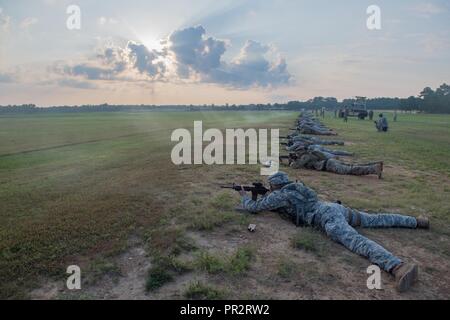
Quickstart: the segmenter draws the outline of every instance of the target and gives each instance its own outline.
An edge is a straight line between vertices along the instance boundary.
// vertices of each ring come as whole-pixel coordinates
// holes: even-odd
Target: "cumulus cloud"
[[[142,44],[138,44],[133,42],[128,42],[127,49],[129,60],[132,64],[133,67],[137,69],[140,73],[144,73],[153,78],[158,76],[162,77],[166,70],[164,62],[160,60],[161,54],[155,50],[151,50]]]
[[[290,81],[291,76],[287,70],[287,65],[284,59],[279,57],[274,61],[269,61],[266,57],[271,48],[258,42],[250,40],[246,42],[238,57],[229,64],[223,64],[222,68],[214,71],[211,75],[212,82],[218,82],[240,87],[257,86],[273,86],[286,84]]]
[[[219,68],[221,65],[221,56],[226,52],[225,42],[211,37],[205,37],[206,30],[201,26],[193,27],[173,32],[169,38],[169,51],[173,53],[178,69],[179,75],[184,78],[189,77],[191,72],[208,73],[213,69]]]
[[[91,80],[123,80],[125,76],[128,79],[134,74],[150,81],[179,81],[215,83],[221,85],[237,88],[245,88],[255,86],[263,87],[284,85],[288,83],[291,77],[287,69],[287,65],[284,59],[280,57],[274,48],[255,41],[247,41],[237,57],[229,62],[222,60],[227,48],[227,41],[214,38],[206,35],[206,30],[201,26],[197,26],[175,31],[161,43],[163,47],[160,51],[149,48],[142,44],[131,41],[123,48],[111,46],[104,49],[97,55],[94,61],[64,67],[62,73]]]

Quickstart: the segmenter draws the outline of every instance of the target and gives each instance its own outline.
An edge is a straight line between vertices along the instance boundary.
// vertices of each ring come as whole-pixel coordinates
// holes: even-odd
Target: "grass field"
[[[65,299],[114,298],[160,299],[171,298],[325,298],[450,298],[450,279],[448,274],[450,251],[450,116],[400,115],[398,123],[391,123],[391,131],[386,134],[377,133],[370,122],[352,119],[346,124],[329,116],[324,121],[349,144],[343,148],[356,152],[358,161],[386,160],[386,178],[336,176],[325,172],[297,171],[285,168],[294,179],[300,179],[318,191],[322,198],[330,200],[340,199],[347,205],[362,209],[400,212],[431,217],[432,231],[390,230],[366,230],[362,232],[408,260],[420,263],[423,280],[415,290],[401,296],[395,292],[388,275],[383,275],[384,290],[373,292],[365,287],[367,261],[350,253],[318,232],[299,229],[274,214],[248,215],[236,213],[233,209],[239,198],[235,193],[218,189],[220,183],[260,181],[259,166],[174,166],[170,159],[170,133],[177,128],[192,129],[194,120],[203,120],[204,127],[231,128],[245,127],[281,128],[283,133],[292,125],[297,114],[286,112],[248,112],[150,113],[97,113],[1,116],[0,124],[0,298],[42,298]],[[76,292],[65,290],[66,266],[77,263],[82,269],[83,289]],[[248,222],[257,223],[257,232],[251,235],[245,228]]]

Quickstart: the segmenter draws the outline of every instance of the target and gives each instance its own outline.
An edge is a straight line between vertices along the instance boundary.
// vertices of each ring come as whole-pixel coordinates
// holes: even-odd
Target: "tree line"
[[[107,104],[95,105],[67,106],[39,107],[33,104],[0,106],[0,114],[11,113],[72,112],[126,112],[149,111],[249,111],[276,110],[288,110],[293,111],[305,109],[310,110],[325,108],[329,110],[342,109],[346,107],[351,107],[358,101],[355,99],[345,99],[340,102],[335,97],[315,97],[306,101],[291,101],[286,103],[262,104],[254,104],[238,105],[234,104],[216,105],[121,105],[111,105]],[[429,87],[424,88],[417,97],[413,96],[406,98],[394,98],[386,97],[372,98],[365,101],[367,109],[378,110],[392,110],[415,111],[427,113],[450,113],[450,86],[444,83],[435,90]]]

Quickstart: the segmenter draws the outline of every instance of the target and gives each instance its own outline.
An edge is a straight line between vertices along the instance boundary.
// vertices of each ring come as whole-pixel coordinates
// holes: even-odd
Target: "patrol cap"
[[[276,173],[270,176],[269,175],[268,181],[270,184],[275,185],[284,185],[290,183],[288,175],[285,173],[280,171]]]

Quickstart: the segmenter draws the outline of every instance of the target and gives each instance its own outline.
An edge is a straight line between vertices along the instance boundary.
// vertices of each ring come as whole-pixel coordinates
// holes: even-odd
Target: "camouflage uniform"
[[[375,163],[371,164],[348,164],[333,158],[328,160],[327,161],[325,167],[325,171],[331,172],[342,175],[356,175],[358,176],[374,174],[377,175],[380,173],[380,165]]]
[[[323,135],[331,136],[333,135],[337,135],[337,134],[327,129],[319,128],[321,127],[306,125],[300,125],[297,130],[302,133],[304,134]]]
[[[382,115],[376,123],[376,127],[379,132],[387,132],[388,130],[388,123],[387,119],[383,116]]]
[[[306,150],[297,152],[297,159],[291,163],[291,167],[295,169],[305,168],[308,169],[312,169],[320,171],[326,171],[343,175],[361,175],[380,174],[380,163],[360,164],[347,164],[335,158],[335,155],[325,150],[317,150]]]
[[[315,137],[306,136],[298,135],[293,135],[288,138],[293,142],[299,142],[315,144],[322,145],[344,145],[344,141],[330,140],[325,140],[319,139]]]
[[[349,152],[341,150],[332,150],[321,146],[317,144],[313,144],[308,147],[308,150],[313,151],[323,152],[326,153],[337,156],[352,156],[353,154]]]
[[[308,151],[313,152],[315,151],[325,153],[332,157],[333,156],[352,156],[353,154],[349,152],[341,150],[332,150],[321,146],[317,144],[311,144],[310,142],[296,141],[291,145],[286,147],[286,150],[291,152],[307,150]]]
[[[298,224],[317,227],[322,230],[333,240],[340,243],[353,252],[368,258],[373,263],[378,265],[388,272],[401,263],[400,259],[373,241],[359,234],[352,226],[360,226],[366,228],[392,227],[417,228],[417,222],[414,217],[392,214],[370,214],[345,207],[339,204],[320,201],[315,192],[301,183],[290,183],[285,173],[280,172],[268,178],[271,184],[287,184],[280,189],[274,191],[255,201],[245,195],[242,199],[243,209],[253,213],[264,211],[276,211],[289,216]]]

